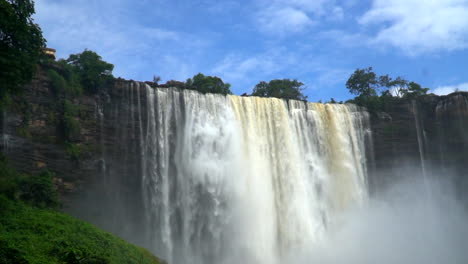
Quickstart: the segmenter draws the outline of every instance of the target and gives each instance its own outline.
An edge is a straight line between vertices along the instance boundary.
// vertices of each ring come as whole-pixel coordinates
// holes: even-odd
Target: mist
[[[421,176],[416,178],[409,174],[407,179],[394,184],[384,191],[372,198],[361,208],[355,208],[343,214],[331,225],[327,236],[323,242],[304,250],[302,254],[297,254],[289,257],[287,263],[356,264],[367,264],[422,263],[427,264],[434,263],[465,263],[468,258],[468,239],[467,214],[461,202],[455,198],[455,189],[446,176],[441,180],[441,174],[426,180]]]

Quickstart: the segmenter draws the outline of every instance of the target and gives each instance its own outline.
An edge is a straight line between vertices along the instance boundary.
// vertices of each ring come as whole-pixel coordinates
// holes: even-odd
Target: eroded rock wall
[[[422,177],[424,173],[428,177],[449,178],[460,191],[468,189],[468,92],[459,92],[444,96],[436,96],[430,95],[422,97],[417,100],[396,101],[389,105],[385,112],[373,114],[371,120],[371,126],[373,137],[374,162],[370,166],[371,170],[370,179],[373,189],[377,191],[400,178],[415,177]]]

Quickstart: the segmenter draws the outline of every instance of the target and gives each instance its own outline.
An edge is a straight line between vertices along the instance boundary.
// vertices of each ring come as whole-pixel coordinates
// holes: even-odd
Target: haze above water
[[[323,243],[313,246],[304,252],[290,258],[288,263],[354,264],[372,264],[376,263],[387,264],[415,264],[465,263],[468,259],[468,232],[466,211],[455,198],[453,186],[444,180],[429,180],[429,183],[424,183],[421,174],[414,178],[414,171],[407,176],[413,179],[397,183],[375,198],[370,199],[368,203],[361,208],[355,208],[341,215],[337,225],[331,228]]]

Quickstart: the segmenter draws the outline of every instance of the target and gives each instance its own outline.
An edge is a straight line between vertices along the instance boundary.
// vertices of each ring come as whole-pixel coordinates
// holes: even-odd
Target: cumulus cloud
[[[266,33],[280,36],[294,33],[303,32],[311,26],[318,23],[319,19],[325,16],[330,20],[334,20],[338,21],[343,19],[344,15],[344,10],[335,4],[335,1],[315,0],[272,0],[274,1],[259,0],[259,10],[255,13],[257,25],[260,30]]]
[[[439,95],[446,95],[452,93],[456,91],[468,91],[468,82],[464,83],[463,83],[456,85],[454,85],[440,86],[430,91],[432,93]]]
[[[304,11],[289,7],[285,7],[287,8],[275,9],[275,8],[264,10],[260,15],[258,19],[259,24],[262,30],[271,33],[286,34],[284,33],[298,32],[302,31],[308,26],[312,24],[312,21],[309,17]]]
[[[359,18],[359,23],[370,26],[377,26],[378,30],[372,41],[375,44],[382,45],[390,45],[401,49],[407,53],[413,55],[427,52],[460,50],[468,47],[468,0],[373,0],[372,8]]]

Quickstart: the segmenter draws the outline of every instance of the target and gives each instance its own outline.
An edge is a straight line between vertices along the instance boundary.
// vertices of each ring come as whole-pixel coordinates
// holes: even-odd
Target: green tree
[[[100,56],[95,52],[88,50],[86,50],[81,53],[75,54],[70,55],[66,62],[78,76],[83,88],[85,92],[92,94],[99,92],[106,84],[113,80],[112,72],[114,65],[107,62],[103,61],[101,56]]]
[[[406,94],[408,85],[408,81],[403,78],[398,76],[394,79],[386,75],[378,76],[372,71],[372,67],[361,69],[356,69],[354,73],[351,75],[346,84],[346,86],[351,93],[363,97],[367,97],[378,96],[378,91],[384,92],[389,89],[398,97],[402,97]]]
[[[417,83],[413,82],[411,82],[408,84],[408,88],[404,95],[404,97],[410,98],[414,98],[427,94],[427,93],[429,90],[429,88],[422,88],[422,86]]]
[[[42,48],[45,47],[45,40],[42,35],[42,31],[38,25],[34,23],[32,16],[35,12],[34,7],[34,2],[31,0],[1,0],[0,3],[0,99],[2,103],[7,98],[9,94],[15,94],[21,91],[20,87],[31,80],[36,69],[36,65],[41,57],[42,53]]]
[[[377,90],[382,82],[390,81],[385,78],[389,76],[383,76],[380,81],[372,70],[372,66],[364,69],[356,69],[347,81],[346,86],[351,93],[360,96],[368,97],[377,95]]]
[[[226,95],[227,94],[232,94],[229,83],[224,83],[223,80],[216,76],[206,76],[201,73],[199,73],[191,78],[187,79],[185,84],[187,89],[191,89],[196,90],[202,93],[217,93]]]
[[[304,89],[304,84],[296,79],[292,80],[288,79],[276,79],[268,82],[262,81],[260,82],[254,87],[252,95],[254,96],[267,97],[272,97],[288,99],[301,100],[307,100],[307,96],[305,96],[302,92]]]

